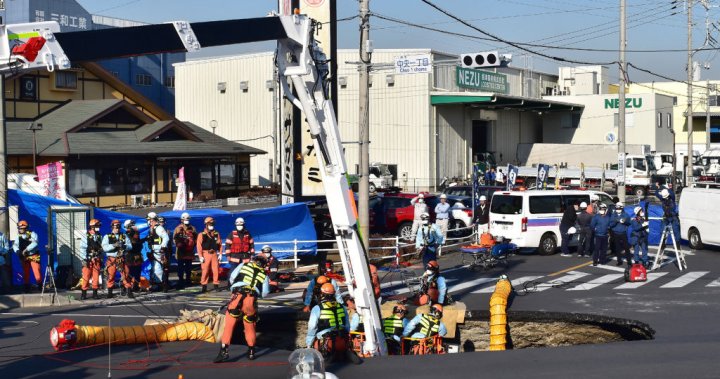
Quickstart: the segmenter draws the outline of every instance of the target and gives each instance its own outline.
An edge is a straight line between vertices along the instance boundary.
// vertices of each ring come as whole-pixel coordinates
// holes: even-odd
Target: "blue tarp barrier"
[[[200,209],[187,211],[191,216],[191,223],[201,232],[204,228],[204,217],[211,216],[215,218],[216,228],[224,239],[234,228],[234,219],[242,216],[246,222],[246,226],[257,242],[302,240],[313,241],[317,238],[310,213],[305,203],[296,203],[271,208],[251,210],[233,213],[217,209]],[[69,206],[78,205],[50,198],[15,190],[8,190],[9,206],[18,206],[19,219],[28,221],[31,230],[37,233],[41,252],[41,273],[44,273],[47,262],[46,247],[48,243],[48,227],[47,220],[50,205]],[[102,222],[101,234],[110,233],[111,220],[117,219],[123,222],[127,219],[134,220],[143,238],[148,234],[148,226],[145,218],[113,211],[95,208],[93,216]],[[158,214],[165,217],[169,234],[179,224],[182,211],[170,211]],[[22,266],[17,256],[12,253],[13,284],[21,284]],[[315,255],[317,247],[316,242],[298,243],[298,250],[307,250],[298,255]],[[270,244],[274,250],[292,250],[294,244]],[[292,252],[276,252],[275,255],[281,259],[293,256]],[[263,246],[258,244],[255,249],[259,250]],[[31,282],[35,282],[31,274]],[[14,223],[20,220],[10,220]]]

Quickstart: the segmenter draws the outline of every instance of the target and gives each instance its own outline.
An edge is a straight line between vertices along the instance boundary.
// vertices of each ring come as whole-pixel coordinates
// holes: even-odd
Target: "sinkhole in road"
[[[599,315],[554,312],[516,311],[508,311],[508,349],[515,349],[609,343],[612,342],[650,340],[654,338],[655,331],[648,325],[639,321]],[[289,350],[304,346],[307,332],[307,316],[302,314],[285,314],[283,315],[262,315],[263,320],[258,325],[258,334],[257,345]],[[459,352],[487,351],[489,344],[489,311],[466,311],[464,324],[459,324],[455,338],[445,339],[446,343],[459,346]],[[242,331],[236,335],[241,340]]]

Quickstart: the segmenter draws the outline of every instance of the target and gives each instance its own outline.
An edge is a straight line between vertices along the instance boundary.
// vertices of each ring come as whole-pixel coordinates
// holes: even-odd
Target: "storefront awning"
[[[693,114],[693,118],[696,119],[706,119],[707,115],[707,113],[703,112],[694,112]],[[720,112],[710,112],[710,118],[720,118]]]
[[[451,93],[443,92],[431,92],[431,104],[435,106],[464,104],[483,109],[510,109],[525,110],[548,111],[563,111],[582,110],[585,105],[546,100],[539,98],[530,98],[520,97],[490,93],[466,92],[455,92]]]

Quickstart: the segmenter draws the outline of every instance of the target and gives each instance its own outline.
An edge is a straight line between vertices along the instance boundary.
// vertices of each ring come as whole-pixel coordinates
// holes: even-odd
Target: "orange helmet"
[[[204,222],[206,225],[209,224],[214,224],[215,221],[213,217],[206,217],[204,220]]]
[[[334,286],[330,283],[326,283],[322,285],[320,289],[321,293],[327,295],[333,295],[335,294],[335,290]]]
[[[28,225],[27,221],[23,220],[19,221],[17,225],[19,229],[20,228],[27,228],[28,226]]]
[[[97,219],[91,219],[89,223],[89,226],[93,227],[94,226],[100,226],[101,224],[101,222]]]
[[[407,314],[407,308],[401,303],[397,303],[393,308],[393,314],[398,314],[402,313],[403,314]]]
[[[117,225],[119,227],[121,224],[122,223],[118,220],[116,219],[111,221],[111,226],[113,226]]]
[[[316,278],[316,283],[320,285],[322,285],[328,283],[329,283],[329,279],[325,276],[321,275]]]
[[[443,306],[440,304],[435,304],[431,307],[430,311],[430,315],[438,318],[442,318],[443,312]]]
[[[377,268],[374,264],[370,264],[369,266],[369,270],[371,275],[377,275]]]
[[[433,260],[431,261],[429,261],[426,267],[427,270],[438,271],[439,269],[439,265],[437,261]]]

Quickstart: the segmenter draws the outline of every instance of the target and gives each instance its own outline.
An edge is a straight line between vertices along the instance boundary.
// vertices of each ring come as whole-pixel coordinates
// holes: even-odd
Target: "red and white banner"
[[[173,210],[186,210],[187,204],[186,186],[184,174],[184,167],[179,169],[179,173],[176,181],[178,188],[177,196],[174,205]]]
[[[38,177],[38,181],[42,184],[43,190],[42,195],[65,201],[67,200],[65,182],[63,171],[63,162],[55,162],[36,167]]]

